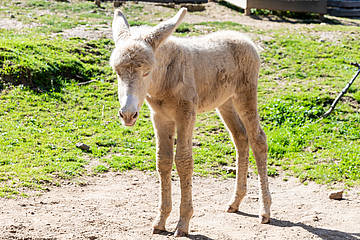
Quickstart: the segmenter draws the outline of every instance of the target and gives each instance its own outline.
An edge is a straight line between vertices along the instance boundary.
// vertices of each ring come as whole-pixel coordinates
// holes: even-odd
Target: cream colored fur
[[[238,212],[239,205],[246,193],[246,186],[249,150],[249,144],[254,152],[259,175],[260,203],[260,222],[267,223],[270,219],[271,198],[269,193],[266,162],[267,156],[267,148],[266,137],[260,126],[257,108],[257,83],[260,61],[253,43],[243,35],[237,32],[227,31],[213,33],[205,36],[190,38],[176,38],[170,36],[185,16],[186,9],[181,9],[175,17],[152,28],[145,28],[129,29],[126,19],[119,11],[115,11],[113,26],[113,34],[116,45],[111,57],[110,63],[117,75],[119,84],[118,90],[121,107],[119,113],[125,125],[132,126],[135,122],[145,98],[151,110],[157,145],[157,168],[160,179],[160,195],[159,214],[153,225],[154,234],[165,230],[165,223],[171,211],[172,206],[171,193],[171,173],[174,157],[173,149],[175,136],[177,136],[177,149],[175,157],[175,162],[180,179],[181,191],[180,218],[174,235],[179,236],[187,235],[189,228],[189,221],[193,214],[192,195],[192,174],[193,170],[192,147],[192,134],[197,113],[208,111],[216,108],[221,116],[231,135],[236,148],[237,156],[237,171],[234,195],[229,204],[227,212]]]

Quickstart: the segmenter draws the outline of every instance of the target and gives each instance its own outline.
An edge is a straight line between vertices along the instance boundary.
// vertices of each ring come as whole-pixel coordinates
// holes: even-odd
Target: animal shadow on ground
[[[280,227],[300,227],[315,235],[316,235],[322,239],[327,240],[331,239],[332,240],[359,240],[360,238],[360,233],[349,233],[336,230],[333,230],[315,227],[308,225],[305,224],[300,222],[296,223],[290,221],[271,218],[270,225]],[[236,214],[248,217],[251,217],[258,218],[258,215],[251,214],[238,211]]]
[[[213,239],[208,237],[200,234],[192,235],[194,234],[189,234],[186,236],[188,239],[195,240],[215,240]],[[169,236],[173,236],[174,234],[174,232],[166,231],[161,231],[163,232],[159,233],[160,235]]]

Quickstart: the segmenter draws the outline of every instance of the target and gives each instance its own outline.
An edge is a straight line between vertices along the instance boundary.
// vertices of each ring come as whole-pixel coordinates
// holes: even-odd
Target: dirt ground
[[[168,220],[167,227],[168,233],[161,235],[153,235],[151,231],[151,225],[157,212],[158,192],[158,181],[155,173],[146,173],[138,171],[131,171],[122,173],[110,173],[85,179],[88,183],[82,186],[71,184],[61,187],[56,187],[41,196],[24,199],[2,199],[0,207],[0,239],[25,239],[29,240],[66,239],[174,239],[172,235],[178,219],[180,194],[178,178],[174,174],[173,183],[173,210]],[[224,240],[239,239],[360,239],[360,204],[359,189],[354,189],[346,193],[343,200],[329,200],[328,195],[329,191],[326,187],[312,183],[306,186],[302,184],[295,178],[285,182],[279,178],[270,178],[270,186],[273,200],[271,224],[259,224],[257,216],[258,204],[257,177],[252,172],[248,179],[249,186],[247,195],[242,204],[238,213],[226,213],[225,209],[232,192],[234,179],[221,180],[216,178],[194,177],[193,185],[194,215],[191,222],[191,231],[188,239],[220,239]]]

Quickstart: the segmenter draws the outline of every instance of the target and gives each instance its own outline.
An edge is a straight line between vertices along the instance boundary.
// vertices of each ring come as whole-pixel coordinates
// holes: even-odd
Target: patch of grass
[[[87,24],[85,22],[78,19],[69,18],[65,18],[62,16],[47,14],[46,14],[36,17],[36,23],[40,24],[40,27],[38,27],[38,31],[46,33],[53,32],[53,33],[57,33],[61,32],[66,29],[70,29],[75,27],[79,25],[83,25]]]
[[[174,32],[181,33],[187,33],[193,31],[194,31],[193,26],[191,24],[183,23],[176,29],[176,31]]]
[[[81,81],[86,81],[110,71],[107,63],[112,45],[111,40],[92,41],[88,42],[78,39],[66,41],[60,38],[52,39],[45,37],[37,37],[11,34],[13,33],[6,31],[2,31],[3,36],[0,40],[0,64],[2,67],[0,70],[0,82],[4,85],[9,83],[14,85],[21,84],[46,90],[53,89],[57,89],[65,80],[74,79]]]
[[[97,173],[102,173],[107,172],[109,171],[109,167],[100,164],[100,165],[95,166],[93,169],[94,172]]]
[[[46,191],[48,185],[58,185],[65,179],[70,179],[84,174],[89,158],[105,163],[94,167],[92,171],[98,173],[114,170],[126,171],[130,169],[155,170],[155,141],[148,107],[143,106],[137,124],[132,128],[124,128],[117,119],[118,104],[115,77],[108,65],[109,56],[113,47],[111,40],[88,41],[76,38],[66,40],[54,37],[46,37],[50,33],[73,27],[84,23],[88,24],[108,21],[112,14],[110,8],[103,10],[96,8],[92,2],[76,2],[72,4],[53,1],[33,0],[18,3],[10,2],[4,4],[4,8],[16,13],[16,19],[26,21],[32,18],[26,14],[31,13],[37,18],[30,21],[43,24],[31,30],[15,31],[1,30],[0,45],[0,86],[0,197],[25,196],[28,191]],[[221,30],[232,30],[268,35],[269,39],[261,42],[264,49],[260,54],[263,62],[259,83],[259,112],[269,145],[268,174],[274,176],[284,173],[286,178],[291,175],[298,177],[302,182],[313,181],[321,183],[340,181],[352,187],[360,182],[360,119],[358,110],[360,105],[360,81],[356,82],[327,120],[319,118],[330,106],[331,102],[356,70],[343,62],[357,61],[360,44],[355,36],[359,30],[349,26],[318,26],[300,28],[296,32],[286,29],[263,31],[232,22],[205,22],[193,24],[183,23],[176,34],[180,36],[195,35]],[[234,177],[234,174],[227,174],[223,166],[235,166],[236,154],[228,133],[220,119],[214,112],[198,115],[194,136],[194,170],[196,174]],[[155,23],[139,17],[144,8],[142,4],[130,4],[124,8],[130,16],[129,23],[133,26],[146,24],[151,26]],[[341,38],[334,41],[322,41],[318,34],[323,32],[341,32]],[[90,146],[90,151],[85,152],[75,147],[79,141]],[[97,80],[87,85],[76,85],[80,81]],[[255,168],[254,156],[250,154],[251,166]],[[44,13],[39,12],[47,9],[54,14]],[[159,17],[164,13],[151,13]],[[76,18],[76,22],[66,25]]]
[[[279,127],[283,126],[292,127],[297,127],[302,126],[306,123],[312,122],[318,120],[325,112],[325,107],[331,103],[331,99],[327,96],[325,97],[323,96],[319,97],[303,95],[291,95],[289,94],[280,99],[280,98],[273,99],[273,100],[261,106],[262,118],[263,122],[269,127]]]

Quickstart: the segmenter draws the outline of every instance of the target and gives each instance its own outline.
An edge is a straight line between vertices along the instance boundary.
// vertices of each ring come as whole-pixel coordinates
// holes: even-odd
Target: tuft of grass
[[[101,164],[96,166],[93,168],[93,171],[96,173],[102,173],[107,172],[109,171],[109,167],[108,167],[104,165]]]

